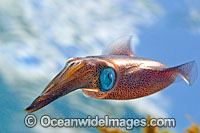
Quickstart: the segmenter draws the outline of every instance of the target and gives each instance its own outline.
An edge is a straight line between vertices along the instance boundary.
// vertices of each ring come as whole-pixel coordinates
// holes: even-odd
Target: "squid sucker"
[[[25,109],[25,112],[30,113],[35,111],[45,106],[58,98],[63,96],[73,91],[80,89],[88,96],[93,98],[102,99],[123,100],[134,99],[150,95],[163,89],[167,87],[176,81],[177,77],[181,77],[187,84],[192,85],[197,77],[197,69],[195,61],[193,61],[177,66],[173,67],[169,67],[157,61],[136,57],[133,53],[131,49],[131,40],[132,36],[124,36],[115,40],[109,44],[107,46],[103,52],[103,54],[99,56],[93,56],[72,58],[67,61],[65,66],[61,72],[51,81],[40,95],[41,96],[37,97],[29,107]]]

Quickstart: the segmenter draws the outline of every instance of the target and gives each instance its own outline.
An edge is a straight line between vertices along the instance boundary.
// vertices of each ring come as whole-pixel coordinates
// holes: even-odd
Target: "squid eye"
[[[100,91],[105,92],[110,90],[113,86],[115,79],[115,73],[113,69],[111,68],[105,68],[101,71],[99,80],[100,84]]]

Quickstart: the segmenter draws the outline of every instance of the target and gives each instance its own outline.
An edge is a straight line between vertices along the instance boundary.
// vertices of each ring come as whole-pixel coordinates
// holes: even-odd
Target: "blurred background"
[[[0,0],[0,99],[0,105],[1,109],[0,114],[0,132],[31,132],[35,133],[42,132],[69,132],[73,133],[82,132],[86,133],[94,132],[98,132],[96,128],[43,128],[38,124],[33,128],[27,128],[24,124],[24,118],[26,115],[23,110],[38,96],[50,81],[64,66],[69,57],[73,57],[93,55],[99,55],[107,43],[119,37],[125,35],[133,35],[132,46],[134,52],[137,56],[160,61],[169,66],[174,66],[182,64],[192,60],[196,60],[198,67],[200,60],[200,0],[186,0],[172,1],[164,0],[160,1],[156,0],[108,0],[110,1],[100,0],[96,1],[90,0],[42,0],[38,1],[32,0]],[[187,113],[200,126],[200,107],[199,105],[200,97],[199,78],[197,82],[191,87],[182,81],[174,84],[160,92],[150,96],[134,100],[122,101],[111,101],[94,99],[85,97],[81,91],[74,92],[57,100],[44,108],[34,113],[38,118],[42,115],[47,114],[52,117],[61,118],[83,118],[89,115],[102,117],[106,115],[119,118],[127,118],[146,117],[148,113],[153,117],[171,117],[176,119],[176,128],[168,130],[178,132],[182,132],[190,123],[186,117]],[[132,132],[138,132],[141,128],[134,128]]]

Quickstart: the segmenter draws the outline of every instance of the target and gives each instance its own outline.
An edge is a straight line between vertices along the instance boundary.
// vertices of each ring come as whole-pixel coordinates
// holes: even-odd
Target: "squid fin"
[[[131,42],[132,36],[130,35],[126,35],[128,36],[124,36],[117,39],[113,41],[109,44],[106,47],[103,52],[103,55],[122,55],[131,56],[133,57],[134,55],[131,49]]]
[[[197,78],[198,73],[197,68],[196,62],[195,61],[191,61],[191,62],[186,63],[182,65],[175,67],[171,68],[174,69],[175,69],[175,70],[187,84],[191,85],[189,86],[193,85],[193,84]]]

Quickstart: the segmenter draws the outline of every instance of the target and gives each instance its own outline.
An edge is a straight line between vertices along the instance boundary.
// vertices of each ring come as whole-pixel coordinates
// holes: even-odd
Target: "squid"
[[[83,58],[81,57],[72,58],[67,61],[65,66],[61,72],[52,80],[38,97],[34,100],[30,106],[25,109],[25,112],[30,113],[35,111],[47,105],[53,101],[59,98],[76,90],[81,90],[86,95],[93,98],[102,99],[123,100],[134,99],[150,95],[159,91],[167,87],[176,81],[180,76],[187,84],[192,85],[197,77],[197,69],[195,61],[193,61],[177,66],[173,67],[169,67],[157,61],[152,60],[143,58],[136,57],[131,49],[131,42],[132,36],[124,36],[115,40],[108,44],[104,50],[102,55],[98,56],[88,56]]]

